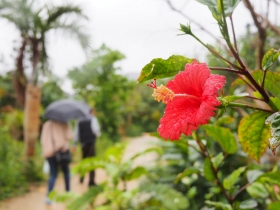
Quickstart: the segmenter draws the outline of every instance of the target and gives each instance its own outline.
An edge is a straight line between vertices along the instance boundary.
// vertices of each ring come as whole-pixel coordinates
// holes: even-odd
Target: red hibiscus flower
[[[205,63],[200,64],[195,61],[191,64],[187,64],[184,71],[181,72],[175,76],[174,80],[169,81],[166,86],[156,87],[155,82],[149,85],[155,89],[153,95],[157,101],[162,100],[167,104],[166,107],[164,116],[160,120],[160,124],[157,130],[164,139],[177,140],[179,139],[181,134],[183,133],[188,136],[192,134],[192,131],[197,129],[199,125],[207,124],[210,118],[215,115],[214,110],[221,104],[219,100],[217,100],[218,92],[224,85],[226,81],[225,76],[210,74],[210,71]]]

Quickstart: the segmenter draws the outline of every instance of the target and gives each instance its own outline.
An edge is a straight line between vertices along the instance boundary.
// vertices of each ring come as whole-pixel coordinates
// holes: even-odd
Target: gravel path
[[[22,196],[6,200],[0,203],[0,210],[66,210],[65,204],[59,203],[53,203],[50,205],[45,205],[46,184],[39,187],[33,187],[30,192]],[[148,135],[144,135],[140,137],[134,138],[130,140],[125,152],[124,159],[129,158],[135,154],[144,150],[152,146],[157,139]],[[87,181],[86,177],[83,184],[79,184],[79,177],[74,175],[71,179],[71,190],[75,193],[84,193],[87,189]],[[152,163],[155,157],[155,153],[151,153],[137,158],[134,164],[137,165],[147,165]],[[64,192],[64,182],[61,172],[55,183],[55,190],[59,192]],[[97,184],[103,182],[106,178],[106,173],[101,170],[96,170],[96,180]],[[131,189],[137,186],[137,181],[133,181],[128,184],[128,189]]]

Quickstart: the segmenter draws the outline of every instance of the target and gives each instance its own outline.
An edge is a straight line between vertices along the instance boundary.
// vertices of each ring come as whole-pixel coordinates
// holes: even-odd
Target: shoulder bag
[[[51,136],[52,136],[51,140],[52,138],[52,142],[55,152],[55,158],[57,163],[60,164],[68,164],[70,163],[72,159],[71,154],[69,150],[69,149],[65,151],[63,151],[60,149],[56,151],[55,140],[54,141],[53,127],[53,123],[50,125],[52,126],[51,133],[52,131]]]

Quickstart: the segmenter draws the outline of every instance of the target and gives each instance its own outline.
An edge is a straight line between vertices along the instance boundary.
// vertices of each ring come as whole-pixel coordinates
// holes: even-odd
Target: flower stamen
[[[175,93],[171,90],[165,86],[161,85],[160,86],[155,88],[153,93],[152,95],[156,101],[157,100],[159,102],[161,101],[166,104],[170,101],[172,101],[175,95]]]

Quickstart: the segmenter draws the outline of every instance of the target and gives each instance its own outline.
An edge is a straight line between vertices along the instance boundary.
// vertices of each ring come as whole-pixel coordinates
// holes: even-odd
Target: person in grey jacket
[[[82,151],[82,159],[96,156],[96,152],[95,145],[97,137],[101,136],[100,127],[98,121],[95,115],[95,110],[91,108],[90,113],[92,117],[90,118],[80,118],[76,125],[74,132],[74,136],[73,140],[75,145],[79,142],[80,142]],[[95,180],[95,172],[94,170],[89,172],[89,181],[88,186],[92,186],[96,185]],[[84,178],[82,175],[80,178],[80,183],[83,183]]]

